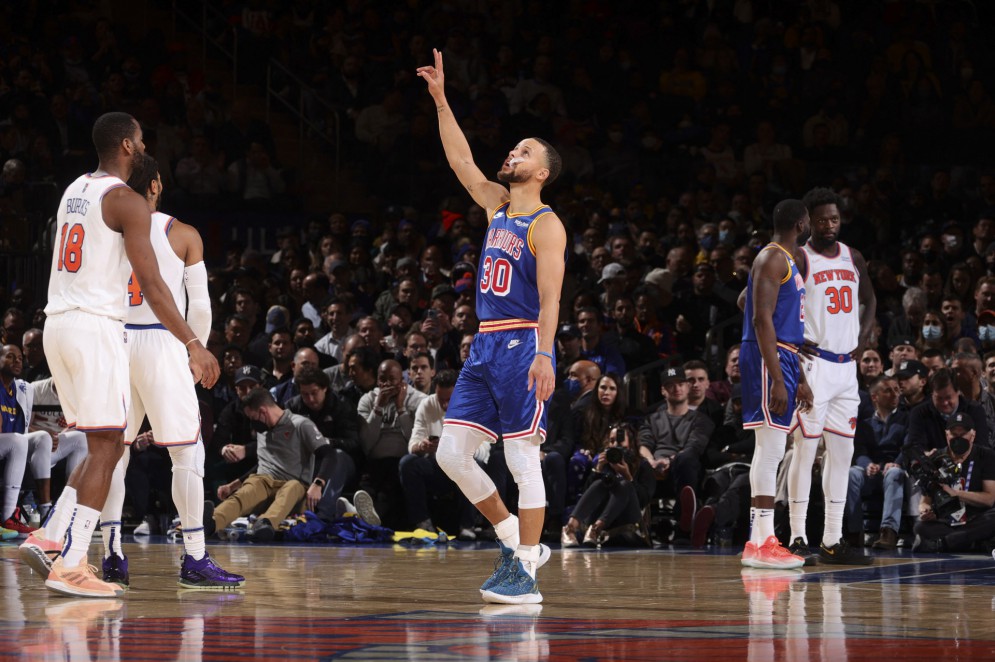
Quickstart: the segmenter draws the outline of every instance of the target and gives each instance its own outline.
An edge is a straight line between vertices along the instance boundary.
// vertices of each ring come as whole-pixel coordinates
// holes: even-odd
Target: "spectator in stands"
[[[613,372],[623,377],[626,370],[623,358],[616,347],[610,344],[603,334],[600,311],[594,307],[583,307],[577,315],[577,327],[581,335],[581,358],[591,361],[596,364],[602,373]]]
[[[883,364],[880,355],[876,349],[868,348],[862,352],[858,366],[859,378],[862,388],[865,388],[873,381],[883,373]]]
[[[24,368],[23,373],[24,380],[30,383],[51,377],[44,351],[43,338],[43,330],[36,328],[30,328],[23,335],[21,348],[23,353]]]
[[[269,361],[263,366],[263,374],[264,384],[271,388],[291,379],[293,362],[294,348],[291,333],[287,327],[276,328],[270,335],[269,354]]]
[[[634,299],[627,293],[621,293],[614,298],[614,303],[610,310],[615,326],[615,330],[605,335],[606,342],[617,347],[624,361],[626,371],[631,371],[648,364],[656,360],[656,349],[652,340],[637,329]]]
[[[427,396],[404,383],[400,364],[394,360],[382,361],[377,369],[377,386],[360,399],[357,410],[361,419],[360,437],[364,453],[367,459],[366,472],[361,480],[361,488],[371,495],[385,525],[394,528],[403,522],[401,501],[402,493],[398,471],[400,459],[407,453],[417,407]]]
[[[308,509],[313,511],[321,497],[321,490],[331,474],[332,447],[310,420],[277,406],[270,393],[262,388],[255,388],[243,398],[244,413],[249,419],[262,425],[266,431],[257,435],[258,468],[243,481],[238,479],[227,486],[230,494],[216,509],[209,501],[204,515],[205,535],[210,536],[226,527],[238,517],[250,515],[269,502],[253,524],[247,535],[250,540],[264,542],[273,539],[277,528],[287,516],[296,511],[300,502]]]
[[[955,413],[963,413],[968,415],[972,421],[972,427],[979,439],[988,439],[988,431],[984,411],[980,405],[971,401],[957,392],[953,372],[946,368],[942,368],[928,378],[930,396],[910,410],[908,429],[905,441],[905,446],[912,445],[924,451],[944,448],[946,436],[944,432],[946,423]]]
[[[435,531],[435,526],[431,516],[430,497],[452,494],[456,504],[456,519],[453,523],[457,526],[458,538],[462,540],[473,540],[477,538],[473,530],[477,512],[438,465],[435,456],[446,410],[458,376],[454,370],[442,370],[432,382],[432,393],[422,400],[417,409],[406,455],[401,459],[399,467],[400,482],[403,488],[409,521],[414,528]],[[475,460],[482,465],[487,464],[491,444],[483,442],[475,454]]]
[[[995,449],[995,439],[991,436],[995,434],[995,399],[983,383],[983,366],[981,358],[974,352],[962,352],[954,355],[951,361],[950,368],[953,372],[957,388],[961,395],[974,403],[979,404],[985,413],[985,420],[989,435],[985,438],[977,438],[977,443]]]
[[[727,403],[734,386],[740,382],[739,358],[740,352],[740,346],[738,343],[729,347],[726,353],[726,358],[724,366],[725,380],[720,380],[712,381],[709,386],[705,396],[713,399],[723,405]]]
[[[436,374],[434,367],[434,361],[431,354],[427,351],[418,353],[410,360],[407,372],[407,380],[409,384],[419,391],[427,395],[431,393],[434,378]]]
[[[333,358],[339,363],[343,362],[343,345],[347,337],[353,333],[350,324],[353,311],[350,303],[347,299],[340,297],[333,297],[322,308],[322,329],[328,331],[315,342],[315,350]]]
[[[317,352],[309,348],[303,348],[294,353],[290,368],[291,378],[280,383],[269,389],[279,407],[285,407],[289,400],[299,395],[299,385],[297,379],[303,371],[319,368],[319,358]]]
[[[900,392],[896,378],[880,375],[870,384],[870,396],[875,410],[871,416],[860,421],[855,435],[854,464],[851,468],[845,515],[850,539],[859,547],[863,546],[863,503],[868,497],[882,495],[884,500],[878,538],[872,544],[875,549],[894,550],[897,545],[903,507],[904,492],[907,476],[898,461],[908,428],[909,411],[899,403]]]
[[[709,383],[707,367],[703,361],[693,360],[684,363],[683,368],[688,381],[688,407],[705,415],[713,424],[713,430],[722,425],[725,414],[724,408],[716,401],[706,396]]]
[[[666,405],[647,416],[639,429],[638,436],[641,455],[652,465],[664,494],[674,496],[680,495],[684,487],[697,488],[702,476],[702,457],[714,427],[706,415],[688,407],[688,381],[682,367],[665,369],[661,375]],[[689,533],[695,509],[679,504],[675,509],[683,530]]]
[[[354,489],[363,466],[363,455],[359,440],[359,420],[353,407],[330,391],[328,376],[321,371],[309,366],[296,378],[301,394],[288,401],[287,408],[291,413],[306,417],[314,423],[318,430],[329,442],[333,449],[327,459],[330,466],[327,480],[324,485],[318,484],[322,489],[322,495],[314,513],[328,522],[336,517],[336,502],[350,488]]]

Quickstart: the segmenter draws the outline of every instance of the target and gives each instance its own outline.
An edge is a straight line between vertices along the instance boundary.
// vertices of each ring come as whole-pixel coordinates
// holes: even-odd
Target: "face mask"
[[[987,325],[979,327],[979,339],[984,343],[991,343],[995,342],[995,325]]]
[[[703,249],[709,251],[713,249],[717,243],[717,239],[715,235],[704,235],[700,240],[700,244]]]
[[[959,456],[963,455],[968,452],[970,445],[970,441],[963,437],[955,437],[948,442],[949,449],[952,454]]]
[[[581,386],[579,380],[575,379],[567,379],[564,383],[567,392],[572,398],[576,398],[580,394]]]
[[[732,245],[734,238],[730,230],[720,230],[718,234],[718,242],[723,245]]]
[[[938,326],[930,326],[924,325],[922,328],[922,335],[925,340],[939,340],[942,334],[941,328]]]

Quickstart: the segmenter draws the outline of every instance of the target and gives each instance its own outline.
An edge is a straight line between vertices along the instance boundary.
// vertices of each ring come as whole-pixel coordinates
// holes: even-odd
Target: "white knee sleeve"
[[[541,438],[537,435],[528,439],[505,441],[505,456],[508,468],[519,489],[519,509],[529,509],[542,508],[546,505],[545,488],[542,475],[539,446]]]
[[[172,470],[174,474],[179,470],[189,471],[202,478],[204,477],[205,453],[203,442],[199,441],[195,444],[179,446],[171,446],[167,449],[171,459],[172,465]]]
[[[40,430],[26,434],[28,445],[28,463],[31,469],[32,476],[37,480],[46,480],[51,478],[52,439],[48,432]]]
[[[205,452],[203,443],[199,440],[196,444],[180,446],[172,446],[168,448],[172,463],[172,497],[185,532],[203,527],[204,488],[203,484]]]
[[[750,479],[751,485],[751,493],[753,497],[764,496],[774,496],[776,491],[776,482],[778,467],[785,453],[786,433],[783,431],[766,427],[760,427],[755,430],[756,443],[754,455],[751,465]]]
[[[465,426],[457,425],[446,425],[443,429],[436,455],[437,462],[450,479],[454,481],[469,501],[475,505],[497,491],[494,483],[475,461],[474,453],[481,443],[490,439],[486,436]]]

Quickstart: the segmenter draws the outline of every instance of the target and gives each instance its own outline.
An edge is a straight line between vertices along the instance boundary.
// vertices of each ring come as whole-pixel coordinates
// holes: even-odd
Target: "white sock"
[[[809,500],[795,500],[793,499],[789,501],[789,511],[791,534],[791,539],[792,543],[796,538],[801,538],[808,544],[806,532],[807,524],[807,512]]]
[[[169,447],[169,451],[173,466],[172,473],[171,492],[181,523],[186,553],[195,560],[201,560],[206,553],[203,518],[204,494],[204,448],[202,442],[196,444],[177,447]]]
[[[519,521],[517,517],[513,515],[509,515],[509,517],[494,526],[495,532],[502,544],[506,547],[513,550],[517,550],[520,544],[519,527]]]
[[[757,508],[757,513],[755,521],[755,525],[758,532],[758,544],[765,542],[769,537],[774,535],[774,509],[769,509]]]
[[[535,579],[538,562],[540,557],[540,548],[538,545],[534,546],[528,546],[519,544],[514,555],[514,556],[522,561],[522,565],[532,578]]]
[[[825,497],[825,522],[823,544],[830,548],[842,539],[842,524],[847,496],[850,469],[853,452],[853,440],[827,431],[826,436],[826,451],[823,463],[823,490]]]
[[[756,518],[758,509],[751,506],[750,511],[749,520],[750,542],[757,543],[759,532],[758,533]]]
[[[62,554],[63,566],[67,568],[73,568],[77,566],[86,558],[93,531],[99,521],[100,513],[92,508],[77,504],[74,509],[70,522],[65,544]]]
[[[109,558],[113,553],[123,559],[124,555],[121,546],[121,520],[115,521],[102,521],[100,524],[104,553],[104,558]]]
[[[77,503],[77,493],[75,489],[66,485],[48,520],[45,524],[44,534],[46,539],[51,541],[60,542],[64,538],[69,527],[69,523]]]
[[[805,438],[798,429],[795,434],[795,440],[790,463],[787,469],[787,479],[790,523],[791,527],[791,540],[800,537],[807,542],[807,511],[810,497],[812,478],[812,472],[819,445],[819,439]]]

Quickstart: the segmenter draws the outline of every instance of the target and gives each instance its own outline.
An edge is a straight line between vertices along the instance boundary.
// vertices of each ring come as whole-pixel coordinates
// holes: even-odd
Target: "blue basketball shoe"
[[[216,565],[207,553],[202,559],[196,560],[188,555],[184,555],[178,585],[183,589],[192,590],[229,591],[241,588],[245,580],[243,576],[228,572]]]
[[[123,588],[129,588],[129,577],[127,556],[119,556],[114,552],[108,557],[103,559],[102,565],[103,581],[119,585]]]
[[[480,589],[482,593],[489,590],[495,585],[500,582],[505,572],[511,569],[514,559],[514,550],[506,546],[499,540],[497,540],[500,550],[500,556],[495,563],[495,568],[494,572],[489,579],[484,582]],[[537,565],[537,569],[545,565],[551,556],[551,550],[546,544],[540,544],[540,555]]]
[[[487,602],[494,603],[519,605],[524,604],[536,604],[541,603],[543,599],[538,587],[538,582],[525,569],[520,559],[512,557],[510,566],[504,573],[497,582],[492,585],[488,590],[482,592],[483,599]]]

